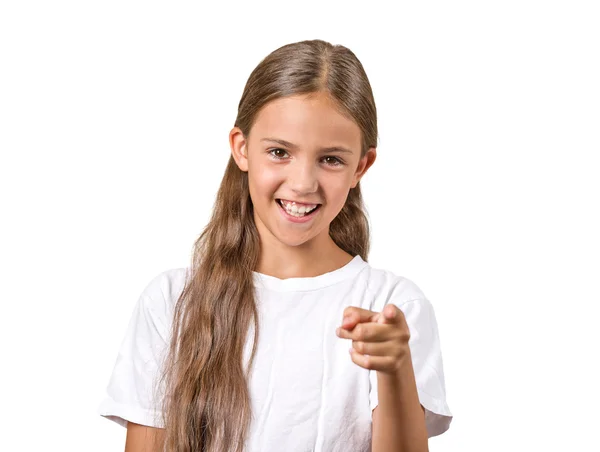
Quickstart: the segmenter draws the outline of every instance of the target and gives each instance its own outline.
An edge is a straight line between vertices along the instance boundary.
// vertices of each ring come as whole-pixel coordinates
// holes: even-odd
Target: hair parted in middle
[[[243,452],[252,416],[248,380],[259,335],[258,315],[252,274],[258,263],[260,252],[260,240],[254,218],[247,173],[240,170],[231,156],[218,191],[210,220],[195,243],[189,275],[175,307],[169,347],[161,376],[155,388],[155,398],[163,394],[160,411],[165,429],[165,452]],[[344,46],[331,44],[322,40],[307,40],[282,46],[263,59],[249,76],[239,103],[235,124],[247,138],[260,110],[274,99],[295,95],[327,94],[340,113],[356,123],[361,131],[361,159],[377,142],[377,115],[373,93],[363,66],[353,52]],[[345,204],[330,225],[329,235],[338,247],[353,256],[359,255],[367,262],[369,250],[369,223],[362,197],[359,182],[349,193]],[[244,346],[251,337],[253,345],[248,369],[244,369]]]

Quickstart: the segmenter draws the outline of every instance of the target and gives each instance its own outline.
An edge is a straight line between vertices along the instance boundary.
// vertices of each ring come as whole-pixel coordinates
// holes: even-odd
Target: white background
[[[3,1],[0,6],[0,180],[2,216],[0,241],[2,382],[2,450],[122,451],[126,430],[96,414],[134,304],[147,282],[162,270],[188,265],[192,245],[206,223],[229,154],[228,137],[246,79],[260,60],[281,45],[314,37],[350,47],[361,60],[371,80],[378,109],[380,136],[377,160],[362,183],[373,231],[370,264],[413,279],[433,303],[439,324],[449,405],[455,417],[449,431],[430,440],[430,451],[600,450],[598,368],[600,281],[600,165],[600,16],[595,1],[474,1],[390,3],[376,2],[260,2],[205,4],[198,2],[55,1],[51,2]]]

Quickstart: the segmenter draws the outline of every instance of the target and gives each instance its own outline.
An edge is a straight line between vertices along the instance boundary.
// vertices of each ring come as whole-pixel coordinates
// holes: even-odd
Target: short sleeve
[[[399,303],[393,299],[389,301],[402,310],[406,319],[410,334],[409,344],[415,376],[418,395],[421,404],[425,409],[425,418],[428,437],[438,436],[448,430],[453,417],[447,404],[442,356],[437,323],[433,307],[429,300],[424,297]],[[377,371],[370,371],[370,406],[372,411],[378,404],[377,381]]]
[[[117,355],[117,359],[106,390],[105,396],[98,409],[98,414],[126,428],[128,421],[152,427],[164,427],[160,415],[160,405],[163,392],[161,388],[157,387],[157,381],[168,346],[166,324],[161,306],[157,305],[157,300],[148,297],[149,288],[145,289],[135,306]]]

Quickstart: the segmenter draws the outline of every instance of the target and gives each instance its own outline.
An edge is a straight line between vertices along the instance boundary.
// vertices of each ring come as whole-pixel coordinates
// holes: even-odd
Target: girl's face
[[[273,239],[288,246],[297,246],[310,242],[320,246],[329,244],[329,225],[338,214],[345,203],[350,189],[354,187],[374,161],[376,154],[375,148],[371,148],[365,157],[360,158],[361,142],[361,131],[356,123],[339,113],[325,94],[292,96],[271,101],[260,110],[248,137],[244,137],[240,129],[234,126],[230,134],[230,142],[233,156],[241,170],[248,172],[250,195],[253,203],[255,220],[261,239],[269,242]],[[291,207],[291,214],[284,209],[282,201],[296,202],[296,207],[319,205],[316,209],[302,217],[302,208],[298,213]]]

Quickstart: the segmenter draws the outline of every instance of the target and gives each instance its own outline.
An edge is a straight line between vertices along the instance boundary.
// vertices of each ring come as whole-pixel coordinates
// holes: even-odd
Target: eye
[[[274,152],[279,151],[280,151],[285,154],[288,152],[280,148],[273,148],[268,151],[268,153],[276,159],[280,160],[284,158],[274,154]]]
[[[325,158],[324,156],[324,160],[331,159],[333,159],[334,163],[327,163],[327,165],[334,167],[340,166],[344,165],[344,162],[340,159],[338,157],[332,156],[326,156]]]
[[[276,160],[282,160],[286,159],[285,155],[289,153],[281,148],[273,148],[268,150],[268,154],[272,156]],[[332,167],[338,167],[346,164],[339,158],[334,156],[326,156],[321,160],[326,161],[326,165]]]

